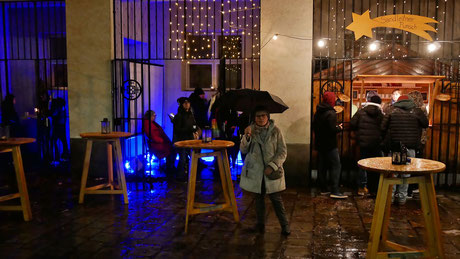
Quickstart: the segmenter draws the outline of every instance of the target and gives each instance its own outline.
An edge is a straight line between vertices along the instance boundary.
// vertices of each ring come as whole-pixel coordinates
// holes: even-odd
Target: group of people
[[[413,91],[403,96],[400,90],[394,90],[391,101],[382,107],[382,101],[379,95],[373,91],[368,92],[365,103],[353,116],[350,122],[350,129],[355,133],[360,150],[360,159],[388,155],[391,151],[392,142],[407,147],[409,157],[421,157],[426,139],[426,129],[428,125],[428,117],[421,93],[417,91]],[[325,92],[321,102],[317,107],[313,122],[313,129],[315,133],[315,146],[319,156],[318,173],[318,181],[322,194],[329,194],[333,198],[348,198],[339,189],[341,165],[336,136],[343,128],[342,124],[338,125],[335,109],[336,97],[333,92]],[[369,193],[376,193],[378,186],[378,174],[369,174],[364,170],[360,169],[357,176],[358,194],[363,196]],[[408,184],[394,185],[393,192],[393,198],[401,205],[405,204],[408,196]],[[402,175],[399,177],[409,177],[409,175]]]
[[[240,145],[240,150],[245,159],[240,181],[240,188],[255,194],[257,224],[249,230],[261,233],[265,232],[265,222],[266,214],[264,197],[267,193],[273,205],[281,227],[281,232],[284,236],[290,234],[289,224],[281,195],[281,191],[286,189],[283,164],[287,156],[287,148],[281,131],[270,118],[269,111],[265,107],[259,106],[252,112],[250,125],[244,128]],[[206,118],[196,114],[193,103],[194,97],[189,98],[183,97],[178,99],[179,108],[173,119],[173,141],[171,142],[164,132],[160,125],[155,122],[156,114],[152,111],[146,111],[143,122],[143,130],[150,141],[148,146],[159,159],[166,157],[168,170],[176,170],[176,177],[183,178],[187,153],[185,149],[175,150],[172,145],[173,142],[198,138],[197,130]],[[174,166],[174,159],[177,151],[180,157],[177,170]],[[191,95],[197,94],[203,99],[199,88]],[[273,175],[277,175],[274,179]]]
[[[172,120],[173,126],[173,137],[171,141],[159,124],[155,122],[156,115],[154,111],[149,110],[144,114],[143,123],[143,131],[147,138],[149,149],[157,158],[162,159],[166,157],[166,171],[169,176],[174,176],[179,180],[185,180],[187,160],[188,152],[184,149],[175,149],[172,144],[177,141],[198,139],[202,129],[209,124],[207,115],[208,103],[205,97],[205,92],[200,88],[196,88],[192,94],[188,97],[181,97],[177,99],[178,105],[177,112]],[[175,167],[175,160],[176,154],[179,154],[179,161],[177,167]]]
[[[33,117],[37,119],[37,136],[43,156],[43,158],[55,161],[64,160],[68,160],[70,156],[70,153],[68,145],[66,129],[67,117],[66,104],[65,99],[59,97],[51,99],[49,95],[44,91],[39,97],[38,106],[35,111],[36,114]],[[21,119],[17,112],[15,107],[16,103],[16,97],[12,94],[7,94],[1,104],[1,126],[9,129],[9,135],[12,137],[23,137],[27,135],[25,128],[21,123]],[[59,141],[61,142],[62,149],[62,153],[60,152]]]

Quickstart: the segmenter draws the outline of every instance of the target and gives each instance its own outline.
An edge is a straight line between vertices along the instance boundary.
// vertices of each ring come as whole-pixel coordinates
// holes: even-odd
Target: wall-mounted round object
[[[441,93],[443,94],[438,94],[435,98],[435,99],[440,101],[443,102],[449,101],[451,98],[452,97],[448,94],[445,94]]]
[[[342,93],[338,93],[337,96],[341,101],[346,102],[350,102],[351,98],[350,100],[350,97]]]
[[[343,112],[344,109],[343,106],[335,106],[333,107],[337,114]]]
[[[135,80],[131,79],[123,82],[123,85],[121,89],[122,93],[124,98],[130,100],[136,100],[142,93],[143,89],[140,83]]]

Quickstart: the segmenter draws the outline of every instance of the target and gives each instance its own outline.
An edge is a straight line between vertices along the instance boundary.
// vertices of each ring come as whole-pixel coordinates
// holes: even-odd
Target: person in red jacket
[[[149,149],[158,159],[162,159],[166,157],[166,168],[167,172],[174,173],[174,168],[175,154],[172,142],[159,124],[155,122],[156,117],[156,113],[152,110],[148,110],[144,115],[143,122],[143,132],[147,138],[147,142]]]

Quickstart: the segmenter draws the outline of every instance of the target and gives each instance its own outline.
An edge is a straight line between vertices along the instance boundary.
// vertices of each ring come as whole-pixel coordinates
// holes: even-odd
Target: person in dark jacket
[[[373,157],[381,157],[383,154],[380,146],[382,139],[381,123],[383,118],[383,113],[380,105],[381,103],[381,99],[377,94],[369,98],[368,102],[364,104],[362,108],[353,116],[350,122],[350,126],[352,130],[357,132],[358,142],[360,149],[360,159],[363,159]],[[369,193],[368,186],[372,193],[376,193],[378,185],[378,174],[373,174],[369,175],[369,186],[368,183],[368,176],[366,171],[362,169],[359,169],[358,182],[358,195],[363,196]]]
[[[384,114],[390,114],[394,107],[393,106],[397,101],[398,99],[401,95],[401,90],[397,89],[394,89],[392,93],[390,102],[384,104],[382,109]]]
[[[205,92],[201,89],[203,88],[197,87],[194,91],[189,97],[190,102],[191,106],[194,116],[196,122],[198,126],[202,129],[206,126],[209,126],[208,117],[207,118],[208,105],[207,101],[205,97]]]
[[[1,118],[2,126],[8,126],[9,128],[10,136],[13,137],[17,137],[21,135],[21,128],[18,114],[16,111],[14,106],[16,102],[15,96],[11,94],[7,94],[4,100],[1,105]]]
[[[143,132],[147,138],[147,142],[149,149],[158,159],[162,159],[166,157],[166,172],[170,173],[174,172],[174,167],[175,155],[172,142],[166,134],[163,129],[159,124],[155,122],[156,117],[156,113],[152,110],[148,110],[144,115],[143,122]]]
[[[174,118],[173,123],[173,142],[185,140],[189,140],[198,139],[198,131],[194,116],[192,112],[189,98],[185,97],[182,97],[177,100],[179,104],[177,113]],[[187,150],[183,149],[179,149],[179,160],[177,168],[179,174],[182,175],[186,173]],[[179,176],[180,179],[183,176]]]
[[[383,132],[389,131],[389,135],[391,143],[402,143],[408,148],[408,157],[415,157],[416,153],[415,151],[421,147],[421,141],[422,129],[428,127],[428,118],[421,109],[416,107],[415,102],[406,95],[402,95],[394,105],[394,107],[391,113],[385,115],[382,121],[382,125],[381,127]],[[400,205],[406,204],[408,184],[403,184],[401,185],[397,185],[393,187],[393,198],[396,197]],[[400,177],[408,177],[411,175],[403,175]]]
[[[336,134],[342,130],[342,124],[337,125],[337,120],[336,113],[333,107],[335,105],[336,97],[333,92],[325,92],[323,95],[322,102],[317,105],[313,123],[313,128],[315,135],[315,147],[318,152],[319,159],[318,172],[318,179],[322,194],[329,194],[328,186],[331,190],[330,198],[347,198],[347,196],[341,193],[339,189],[339,185],[341,166],[339,154],[337,146]],[[327,173],[329,169],[331,185],[327,185]]]
[[[50,111],[51,115],[51,139],[54,146],[54,158],[57,160],[68,160],[70,156],[70,153],[68,145],[66,125],[67,119],[66,102],[64,98],[58,97],[59,98],[52,99]],[[59,148],[58,141],[61,141],[63,151],[61,155]]]

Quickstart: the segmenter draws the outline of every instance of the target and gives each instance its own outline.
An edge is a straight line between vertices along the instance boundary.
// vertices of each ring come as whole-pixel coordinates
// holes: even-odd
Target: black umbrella
[[[273,113],[281,113],[289,108],[279,97],[269,93],[270,92],[248,89],[239,89],[237,90],[231,90],[222,95],[222,104],[236,111],[251,112],[258,106],[263,106],[267,108],[268,112]]]

